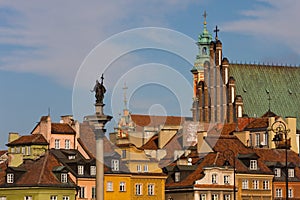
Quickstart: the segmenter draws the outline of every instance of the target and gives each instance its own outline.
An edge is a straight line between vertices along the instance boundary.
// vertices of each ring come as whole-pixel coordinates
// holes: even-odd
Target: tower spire
[[[214,31],[216,34],[215,39],[217,42],[218,38],[218,32],[221,30],[217,28],[219,27],[217,25]]]
[[[205,10],[203,15],[202,15],[204,18],[204,25],[206,28],[207,21],[206,23],[207,14],[206,10]]]

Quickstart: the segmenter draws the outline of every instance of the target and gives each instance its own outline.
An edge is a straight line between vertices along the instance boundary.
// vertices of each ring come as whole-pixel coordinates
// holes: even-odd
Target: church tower
[[[207,14],[208,13],[204,12],[203,17],[204,17],[204,21],[203,26],[204,24],[203,32],[199,35],[197,45],[199,50],[195,60],[194,65],[191,71],[193,75],[193,107],[192,105],[193,119],[195,121],[201,121],[203,120],[199,118],[203,116],[203,114],[204,110],[199,108],[199,95],[203,98],[203,94],[199,94],[198,88],[202,86],[204,90],[204,68],[209,66],[210,58],[210,44],[212,40],[212,35],[208,32],[207,28],[207,24],[206,20]]]
[[[222,42],[219,40],[218,35],[219,30],[217,26],[214,31],[215,33],[215,40],[212,40],[212,36],[208,31],[206,25],[206,19],[207,15],[205,11],[204,16],[204,27],[203,31],[200,35],[197,43],[199,50],[198,54],[192,70],[191,71],[193,75],[193,103],[192,107],[193,121],[198,121],[208,123],[225,123],[223,122],[231,123],[237,120],[237,118],[242,117],[243,113],[243,99],[239,96],[237,99],[235,81],[232,77],[229,77],[230,64],[227,58],[223,58],[222,46]]]

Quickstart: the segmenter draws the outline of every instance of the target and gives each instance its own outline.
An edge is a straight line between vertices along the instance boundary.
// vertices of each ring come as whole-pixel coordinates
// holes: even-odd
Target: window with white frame
[[[290,187],[290,189],[288,189],[288,197],[291,198],[293,197],[293,191]]]
[[[179,182],[180,180],[180,172],[175,172],[175,182]]]
[[[120,189],[119,187],[120,190],[118,191],[125,192],[126,190],[126,183],[124,182],[120,182]]]
[[[106,191],[113,191],[113,182],[112,181],[108,181],[107,183],[107,187]]]
[[[0,200],[6,200],[8,199],[4,196],[0,196]]]
[[[253,189],[259,189],[259,181],[257,180],[253,180],[252,184],[253,182]]]
[[[265,190],[269,190],[269,181],[268,180],[264,180],[263,183],[263,189]]]
[[[280,188],[276,188],[275,193],[275,197],[282,197],[282,189]]]
[[[230,194],[224,194],[224,195],[223,199],[226,200],[232,200],[230,198]]]
[[[84,166],[82,165],[78,165],[78,173],[79,175],[83,175],[84,173]]]
[[[294,169],[290,168],[289,170],[288,168],[288,177],[294,177]]]
[[[267,132],[263,134],[263,139],[264,145],[268,146],[268,132]]]
[[[140,164],[137,164],[137,172],[141,172],[142,170],[142,168]]]
[[[24,200],[32,200],[32,196],[24,196]]]
[[[212,194],[211,199],[212,200],[218,200],[218,194]]]
[[[212,174],[212,183],[215,184],[217,183],[217,174]]]
[[[51,195],[50,198],[50,200],[57,200],[57,196],[55,195]]]
[[[27,148],[26,152],[26,155],[31,155],[31,146],[27,146],[26,150]]]
[[[94,185],[92,188],[92,198],[95,199],[96,197],[96,187]]]
[[[65,141],[65,149],[70,149],[70,141],[71,140],[67,139]]]
[[[92,165],[91,167],[90,165],[90,175],[94,176],[95,174],[96,176],[96,166]]]
[[[142,184],[135,184],[135,195],[142,195]]]
[[[148,196],[153,196],[154,195],[155,185],[153,184],[148,184]]]
[[[21,152],[24,156],[26,152],[24,151],[26,150],[25,147],[21,147]]]
[[[142,166],[144,167],[143,171],[146,172],[148,172],[148,165],[146,165]]]
[[[85,187],[80,187],[79,194],[79,198],[85,198]]]
[[[62,173],[61,176],[61,182],[63,183],[67,183],[68,181],[68,177],[67,173]]]
[[[111,170],[114,171],[119,171],[119,160],[113,159],[111,161]]]
[[[70,200],[70,197],[68,196],[63,196],[63,200]]]
[[[230,180],[230,179],[229,175],[224,175],[224,184],[229,184]]]
[[[60,149],[60,140],[59,139],[55,139],[55,149]]]
[[[12,173],[8,173],[7,176],[7,183],[13,183],[14,181],[14,174]]]
[[[239,105],[238,108],[238,117],[241,118],[242,116],[242,106]]]
[[[250,170],[257,170],[257,160],[250,160]]]
[[[200,200],[206,200],[206,194],[200,194]]]
[[[260,146],[260,135],[261,134],[257,133],[255,135],[255,146],[258,147]]]
[[[249,188],[249,184],[247,179],[243,179],[242,182],[242,189],[248,189]]]
[[[281,169],[280,168],[276,168],[274,169],[275,177],[281,177]]]

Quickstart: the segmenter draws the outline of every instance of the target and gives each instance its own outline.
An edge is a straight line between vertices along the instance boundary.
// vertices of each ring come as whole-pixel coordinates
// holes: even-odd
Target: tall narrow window
[[[261,134],[257,133],[255,135],[255,143],[256,147],[259,147],[260,145],[260,135]]]
[[[206,194],[200,194],[200,200],[206,200]]]
[[[126,183],[124,182],[120,182],[120,190],[121,192],[125,192],[126,190]]]
[[[154,184],[148,184],[148,194],[149,196],[153,196],[154,194],[154,188],[155,188]]]
[[[224,194],[224,198],[222,199],[227,200],[232,200],[230,198],[230,194]]]
[[[250,160],[250,170],[257,170],[257,160]]]
[[[175,182],[179,182],[180,180],[180,172],[175,172]]]
[[[92,198],[95,199],[96,197],[96,187],[94,185],[92,188]]]
[[[78,165],[78,173],[79,175],[83,175],[84,173],[84,166],[82,165]]]
[[[60,140],[59,139],[55,139],[55,149],[60,149]]]
[[[141,169],[141,165],[139,163],[137,166],[137,172],[141,172],[142,170]]]
[[[253,180],[253,189],[259,189],[259,181],[257,180]]]
[[[211,199],[214,200],[218,200],[218,194],[212,194],[211,198],[212,197]]]
[[[13,183],[14,181],[14,174],[12,173],[8,173],[7,176],[7,183]]]
[[[148,165],[144,165],[144,172],[148,172]]]
[[[268,190],[269,188],[269,181],[268,180],[264,180],[263,183],[263,188],[264,190]]]
[[[281,169],[280,168],[276,168],[274,169],[275,177],[281,177]]]
[[[92,165],[91,167],[90,165],[90,175],[94,176],[95,174],[96,176],[96,166]]]
[[[230,179],[229,181],[229,175],[224,175],[224,184],[229,184]]]
[[[127,154],[126,150],[122,150],[122,158],[126,158],[126,152]]]
[[[228,80],[228,68],[226,66],[225,71],[225,84],[227,84]]]
[[[242,180],[242,189],[248,189],[249,188],[248,184],[248,180],[247,179],[243,179],[245,180]]]
[[[63,183],[67,183],[68,182],[68,178],[67,173],[62,173],[61,176],[61,182]]]
[[[293,190],[292,189],[288,189],[288,197],[291,198],[293,197]]]
[[[79,194],[79,198],[85,198],[85,187],[80,187]]]
[[[70,141],[71,140],[67,139],[65,141],[65,149],[70,149]]]
[[[109,181],[107,183],[107,191],[113,191],[113,182]]]
[[[31,146],[27,146],[26,155],[31,155]]]
[[[135,187],[135,194],[138,195],[142,195],[142,184],[136,184]]]
[[[215,184],[217,183],[217,174],[212,174],[212,183]]]
[[[231,103],[234,103],[235,93],[235,88],[233,87],[231,87]]]
[[[288,177],[294,177],[294,169],[290,168],[289,170],[288,168]]]
[[[263,140],[265,146],[268,146],[268,133],[267,132],[263,134],[263,138],[264,142]]]
[[[114,171],[119,171],[119,160],[113,159],[111,161],[111,170]]]
[[[25,154],[25,147],[21,147],[21,152],[24,156]]]
[[[282,189],[280,188],[276,188],[275,193],[275,197],[282,197]]]
[[[242,116],[242,106],[238,106],[238,118],[241,118]]]

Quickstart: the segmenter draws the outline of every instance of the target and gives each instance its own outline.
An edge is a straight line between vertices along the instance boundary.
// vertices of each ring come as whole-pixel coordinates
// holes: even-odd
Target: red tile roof
[[[7,144],[7,146],[20,145],[25,145],[36,144],[47,145],[48,143],[42,134],[31,134],[33,135],[28,135],[22,136],[19,138]]]
[[[24,170],[24,173],[12,184],[6,184],[5,181],[5,177],[1,176],[0,181],[1,179],[1,185],[6,185],[7,187],[12,186],[10,187],[35,186],[39,187],[43,186],[64,187],[69,187],[74,188],[76,187],[74,183],[69,178],[69,183],[61,183],[61,182],[56,176],[53,172],[53,169],[56,167],[63,166],[53,155],[48,152],[45,155],[36,160],[25,160],[23,164],[16,168],[13,169],[15,170],[20,169]]]
[[[76,134],[75,130],[68,124],[66,123],[51,123],[51,133],[54,134]]]

